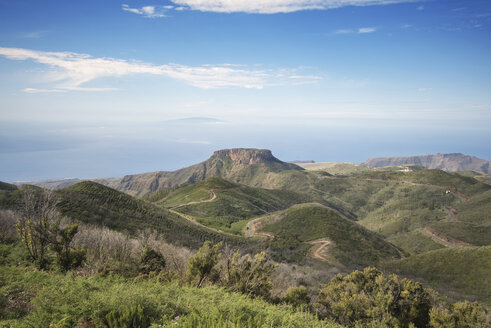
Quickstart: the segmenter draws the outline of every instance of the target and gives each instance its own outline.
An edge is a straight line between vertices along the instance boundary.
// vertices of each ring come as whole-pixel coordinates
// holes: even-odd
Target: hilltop
[[[215,151],[211,157],[207,160],[198,164],[172,172],[162,171],[124,176],[120,183],[114,186],[116,190],[119,190],[135,196],[143,196],[147,194],[161,190],[192,183],[198,182],[210,177],[219,177],[234,182],[241,183],[253,186],[260,186],[262,182],[268,174],[291,170],[303,170],[302,168],[294,164],[284,162],[273,156],[270,150],[260,149],[256,149],[235,148]]]
[[[435,154],[415,156],[397,157],[392,157],[374,158],[366,160],[362,165],[369,167],[375,168],[389,166],[396,166],[412,164],[420,165],[430,169],[438,169],[450,172],[461,171],[466,171],[468,170],[485,173],[490,173],[490,161],[489,161],[472,156],[465,155],[460,153],[451,153],[449,154]]]
[[[292,261],[307,257],[312,248],[316,252],[311,256],[332,265],[351,268],[377,264],[381,262],[400,258],[401,254],[397,248],[384,240],[382,236],[370,231],[353,221],[343,217],[336,211],[320,204],[312,203],[293,206],[286,210],[263,218],[257,224],[262,232],[272,237],[271,246],[275,252],[278,259]]]
[[[144,198],[151,201],[156,205],[160,205],[192,217],[202,224],[221,230],[241,234],[249,218],[284,209],[296,204],[311,201],[311,198],[306,195],[291,191],[257,188],[235,183],[217,177],[214,177],[170,191],[155,192]]]

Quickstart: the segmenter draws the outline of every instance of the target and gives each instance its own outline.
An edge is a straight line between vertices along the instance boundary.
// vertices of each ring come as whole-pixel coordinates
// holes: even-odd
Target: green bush
[[[145,274],[149,274],[151,272],[159,273],[165,266],[166,264],[165,260],[161,253],[156,251],[149,247],[145,247],[142,252],[140,259],[140,272]]]
[[[107,326],[110,328],[146,328],[150,326],[150,318],[145,314],[143,308],[139,305],[129,307],[124,306],[117,310],[114,310],[108,313],[105,317]]]
[[[301,287],[292,287],[287,290],[285,298],[285,302],[294,306],[295,307],[307,306],[310,302],[311,299],[306,288],[303,286],[299,286]]]
[[[449,306],[447,309],[435,308],[430,311],[430,323],[433,328],[489,328],[491,325],[486,322],[486,311],[483,306],[476,302],[471,303],[466,301],[467,302],[458,302]]]
[[[412,327],[427,327],[429,320],[429,311],[431,307],[431,301],[429,293],[424,289],[420,283],[405,279],[400,280],[395,274],[385,278],[382,272],[374,268],[365,268],[364,271],[355,271],[345,277],[338,275],[331,280],[321,291],[317,301],[323,306],[328,316],[332,317],[342,325],[351,326],[358,324],[368,324],[376,322],[379,326]]]

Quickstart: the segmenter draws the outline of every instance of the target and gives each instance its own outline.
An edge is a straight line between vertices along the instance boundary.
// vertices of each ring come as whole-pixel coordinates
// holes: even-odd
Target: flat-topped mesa
[[[281,162],[280,160],[273,156],[270,150],[261,149],[232,148],[234,149],[227,149],[219,150],[214,152],[210,159],[218,157],[228,157],[234,162],[240,164],[254,164],[262,162]]]

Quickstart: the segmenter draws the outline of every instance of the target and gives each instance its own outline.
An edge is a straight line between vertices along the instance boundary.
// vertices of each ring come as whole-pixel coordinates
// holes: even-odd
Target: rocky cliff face
[[[415,164],[423,166],[430,169],[439,169],[450,172],[469,170],[486,173],[490,173],[490,161],[458,153],[453,153],[449,154],[436,154],[416,156],[400,157],[390,157],[369,159],[362,164],[369,167],[397,166],[402,165]]]

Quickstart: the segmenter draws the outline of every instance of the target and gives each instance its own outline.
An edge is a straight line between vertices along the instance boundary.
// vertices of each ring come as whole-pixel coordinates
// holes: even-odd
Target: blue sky
[[[148,171],[176,169],[205,159],[216,149],[232,147],[270,148],[282,160],[304,159],[360,162],[370,157],[459,151],[491,160],[491,2],[484,0],[467,1],[447,0],[420,1],[386,0],[216,0],[46,1],[0,0],[0,180],[9,181],[53,178],[115,176]],[[190,117],[204,117],[218,120],[195,120],[173,121]]]

